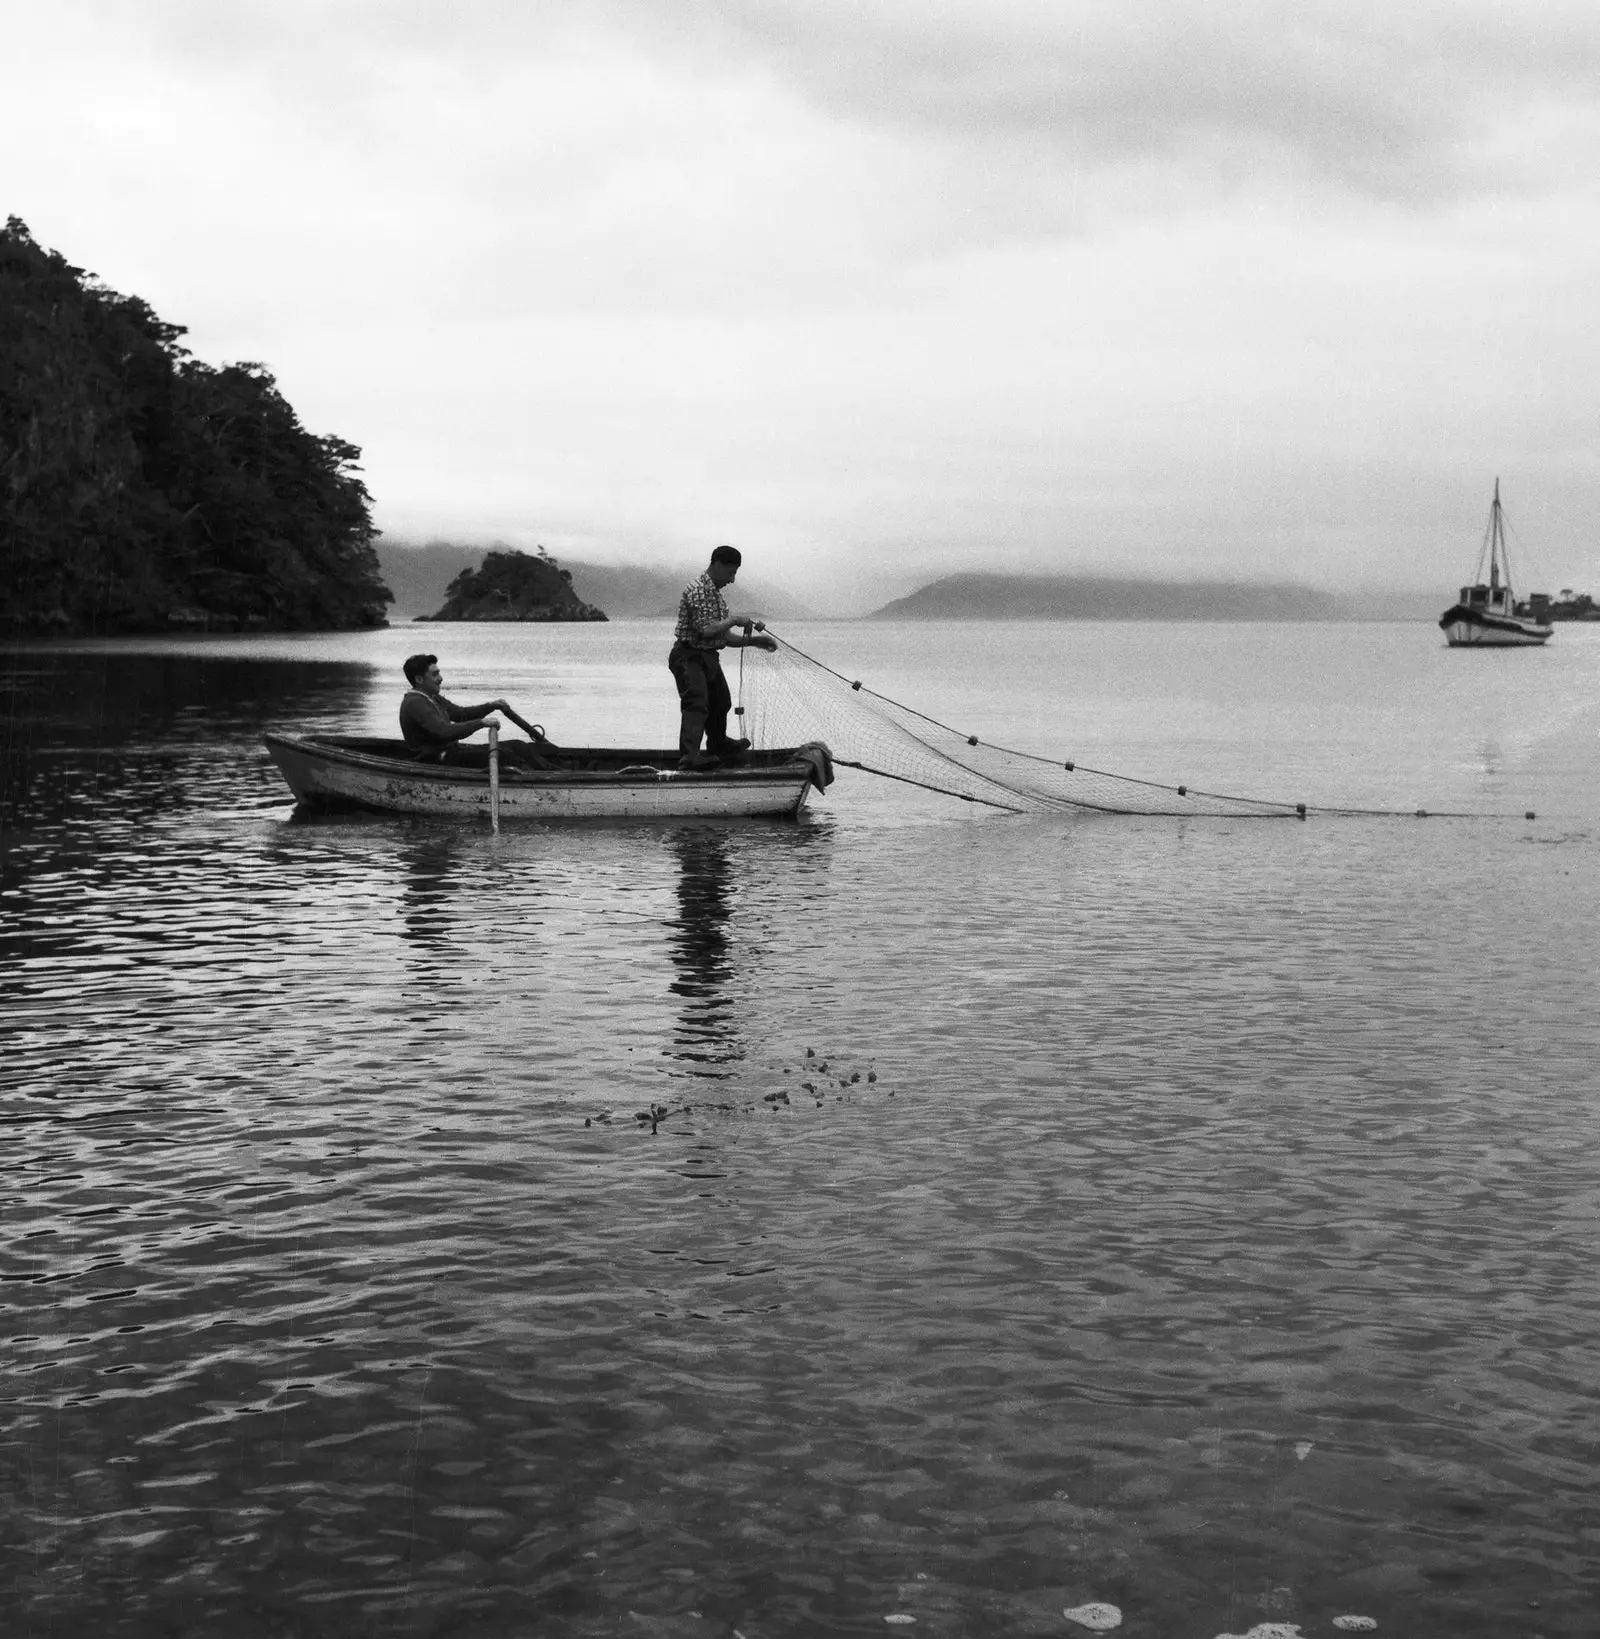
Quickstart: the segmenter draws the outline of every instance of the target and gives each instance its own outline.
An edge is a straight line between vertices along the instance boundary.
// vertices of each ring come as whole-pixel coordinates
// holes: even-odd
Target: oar
[[[501,708],[503,714],[526,733],[530,739],[536,742],[544,740],[546,736],[541,726],[530,723],[514,711],[508,705]]]
[[[490,814],[492,830],[498,835],[500,827],[500,790],[498,740],[498,726],[492,723],[488,727],[488,765],[490,796]]]

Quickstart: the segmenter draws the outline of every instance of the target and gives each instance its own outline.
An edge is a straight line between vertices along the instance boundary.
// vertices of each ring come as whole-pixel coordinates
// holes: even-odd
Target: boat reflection
[[[429,958],[427,973],[434,976],[433,957],[456,948],[453,924],[461,890],[456,878],[459,839],[445,831],[408,837],[398,852],[402,883],[400,936],[410,946],[421,947],[410,954]]]
[[[732,840],[728,832],[709,827],[681,829],[673,834],[670,844],[678,857],[677,918],[669,927],[669,950],[676,972],[669,989],[682,1002],[669,1055],[682,1063],[681,1074],[721,1079],[732,1075],[746,1055],[736,1016],[734,949],[729,928],[732,907],[731,856]]]

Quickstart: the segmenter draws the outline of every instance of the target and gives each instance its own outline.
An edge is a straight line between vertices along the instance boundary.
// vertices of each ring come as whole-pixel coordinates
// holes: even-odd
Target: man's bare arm
[[[738,628],[752,628],[759,633],[765,631],[764,622],[754,613],[731,614],[725,621],[704,623],[698,627],[703,638],[721,637],[725,634],[729,635],[730,641],[736,643],[731,634]]]

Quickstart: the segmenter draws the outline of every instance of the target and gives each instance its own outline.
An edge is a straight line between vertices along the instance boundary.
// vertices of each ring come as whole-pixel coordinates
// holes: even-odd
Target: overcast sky
[[[1520,544],[1523,587],[1600,586],[1600,9],[1593,4],[1380,0],[913,0],[0,0],[6,99],[0,202],[42,241],[183,325],[202,359],[265,361],[308,426],[361,444],[380,523],[395,534],[501,537],[577,559],[676,562],[730,539],[762,579],[848,603],[850,575],[870,566],[877,587],[969,567],[1289,578],[1322,587],[1454,588],[1471,570],[1496,474]]]

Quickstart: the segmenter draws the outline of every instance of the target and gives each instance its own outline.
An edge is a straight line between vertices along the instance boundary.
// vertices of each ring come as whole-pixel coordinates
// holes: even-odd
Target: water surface
[[[1010,819],[848,772],[801,822],[508,828],[296,817],[256,738],[266,725],[388,730],[405,652],[438,650],[455,699],[505,694],[564,742],[669,743],[674,705],[653,624],[36,647],[6,662],[0,1004],[4,1009],[4,1571],[16,1634],[868,1634],[903,1613],[929,1634],[1068,1634],[1063,1607],[1110,1600],[1130,1635],[1211,1637],[1275,1619],[1321,1634],[1344,1612],[1410,1636],[1594,1633],[1600,1591],[1594,1511],[1600,1197],[1594,1062],[1600,643],[1569,627],[1542,653],[1462,656],[1408,626],[818,626],[786,634],[842,671],[993,739],[1137,774],[1291,799],[1540,814],[1536,821]]]

